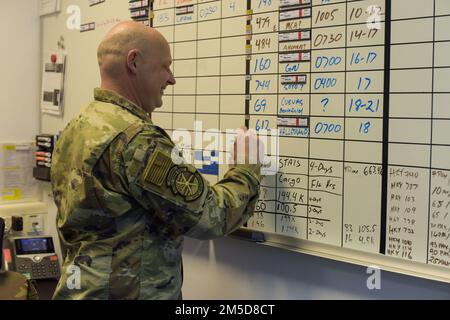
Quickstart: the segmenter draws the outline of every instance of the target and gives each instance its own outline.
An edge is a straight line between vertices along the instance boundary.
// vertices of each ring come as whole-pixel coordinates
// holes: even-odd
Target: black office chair
[[[0,217],[0,300],[38,300],[38,295],[34,287],[31,283],[26,277],[19,273],[8,271],[6,269],[6,263],[3,254],[3,245],[5,224],[3,219]]]

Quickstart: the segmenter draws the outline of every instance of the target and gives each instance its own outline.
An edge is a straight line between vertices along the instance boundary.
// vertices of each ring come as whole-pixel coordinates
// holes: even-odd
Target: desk
[[[38,292],[39,300],[51,300],[54,292],[56,288],[58,281],[59,280],[53,279],[45,279],[43,280],[33,280],[32,283],[34,286],[37,292]]]

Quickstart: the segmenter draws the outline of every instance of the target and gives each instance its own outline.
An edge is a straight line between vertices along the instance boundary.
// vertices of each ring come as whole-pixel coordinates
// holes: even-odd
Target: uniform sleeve
[[[213,186],[208,183],[193,165],[183,163],[173,144],[169,138],[151,131],[143,131],[127,146],[124,157],[126,175],[129,185],[129,191],[133,198],[152,215],[173,232],[199,239],[211,239],[228,234],[239,228],[252,216],[259,195],[260,179],[260,165],[238,165],[230,168],[222,180]]]

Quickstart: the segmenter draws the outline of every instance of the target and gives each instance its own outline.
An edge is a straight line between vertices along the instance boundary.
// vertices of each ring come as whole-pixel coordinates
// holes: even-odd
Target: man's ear
[[[132,74],[136,74],[137,72],[137,67],[138,61],[140,54],[139,50],[135,49],[131,50],[130,50],[127,55],[127,66],[130,71]]]

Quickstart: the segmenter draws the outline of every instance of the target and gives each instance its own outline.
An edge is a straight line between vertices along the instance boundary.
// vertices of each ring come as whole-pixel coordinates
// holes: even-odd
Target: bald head
[[[164,90],[167,86],[175,83],[170,67],[172,62],[169,45],[166,40],[157,30],[133,21],[125,21],[117,24],[109,31],[99,46],[97,53],[102,82],[102,88],[115,91],[149,112],[162,105],[161,97]]]
[[[157,31],[155,29],[144,26],[143,24],[132,21],[125,21],[117,24],[109,31],[99,46],[97,52],[98,62],[102,72],[117,71],[118,64],[123,64],[129,51],[135,49],[137,49],[145,55],[151,55],[152,51],[157,51],[163,46],[167,45],[167,43],[163,36]]]

